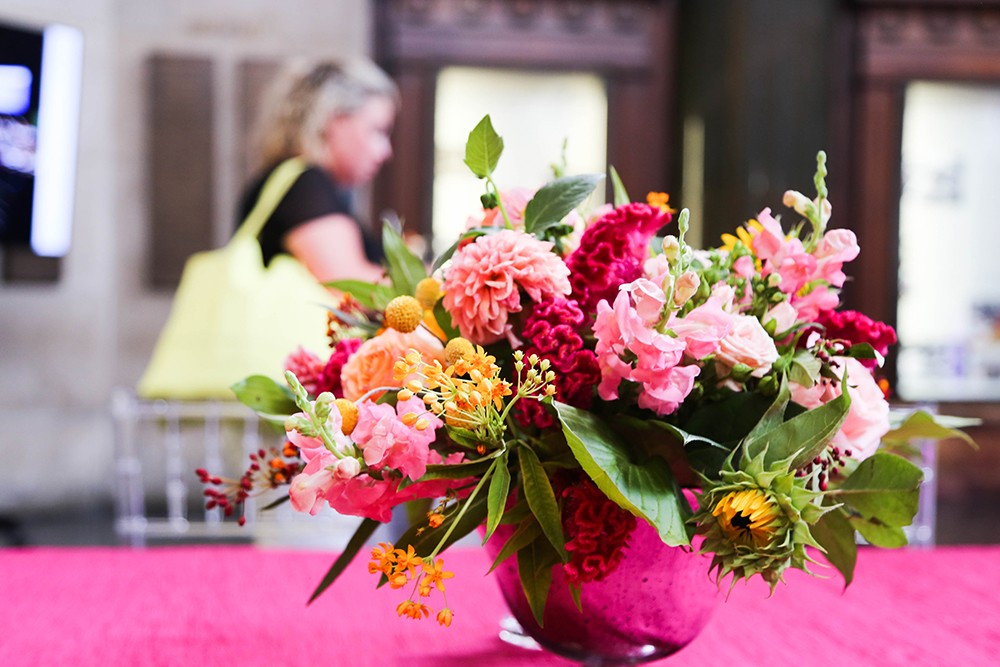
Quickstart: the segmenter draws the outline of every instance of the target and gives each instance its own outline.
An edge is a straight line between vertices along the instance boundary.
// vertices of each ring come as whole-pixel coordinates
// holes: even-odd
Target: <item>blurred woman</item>
[[[294,256],[321,282],[348,278],[375,281],[382,277],[381,227],[358,216],[354,204],[355,189],[370,183],[392,154],[390,134],[399,105],[398,89],[390,77],[369,60],[356,60],[344,63],[322,62],[309,65],[298,63],[288,68],[269,89],[258,125],[260,173],[247,190],[241,202],[240,220],[244,219],[254,205],[268,176],[282,161],[299,156],[309,165],[293,184],[266,223],[259,237],[265,264],[282,251]]]

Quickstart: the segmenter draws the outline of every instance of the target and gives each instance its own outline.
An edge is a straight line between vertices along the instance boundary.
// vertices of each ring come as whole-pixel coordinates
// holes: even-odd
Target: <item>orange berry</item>
[[[456,337],[448,341],[445,350],[445,356],[447,365],[452,365],[461,360],[466,359],[475,353],[475,349],[471,343],[466,339],[461,337]]]

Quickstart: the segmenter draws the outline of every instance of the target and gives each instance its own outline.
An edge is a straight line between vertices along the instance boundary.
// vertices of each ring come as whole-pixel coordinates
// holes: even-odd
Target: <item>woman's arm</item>
[[[284,248],[298,260],[321,282],[343,279],[354,279],[377,282],[384,278],[383,267],[368,261],[365,255],[362,235],[353,219],[343,214],[332,214],[311,220],[295,227],[284,236]]]

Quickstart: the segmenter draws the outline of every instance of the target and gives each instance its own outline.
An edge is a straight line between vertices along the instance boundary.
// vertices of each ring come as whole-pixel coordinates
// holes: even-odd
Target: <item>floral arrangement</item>
[[[233,386],[238,398],[287,431],[285,449],[258,452],[243,478],[230,483],[201,470],[209,503],[233,512],[250,494],[283,486],[294,509],[315,514],[324,506],[364,520],[313,596],[321,594],[364,547],[375,529],[404,504],[417,519],[397,540],[371,549],[369,571],[392,588],[410,591],[396,611],[414,620],[434,615],[445,626],[454,618],[444,594],[449,573],[442,553],[457,540],[479,529],[483,542],[498,540],[496,563],[516,557],[523,587],[540,624],[553,567],[562,567],[573,590],[603,578],[616,567],[638,520],[652,524],[664,543],[711,554],[710,570],[720,584],[761,576],[773,589],[787,567],[806,569],[821,554],[850,584],[856,557],[856,531],[875,546],[900,547],[918,504],[921,471],[903,455],[909,437],[968,437],[919,412],[893,426],[879,365],[896,339],[893,329],[858,312],[839,310],[845,265],[860,253],[852,231],[828,228],[831,208],[825,183],[825,155],[819,153],[815,199],[790,190],[782,200],[795,224],[765,209],[710,250],[687,244],[688,212],[671,210],[667,194],[651,193],[645,202],[633,202],[612,168],[614,204],[586,207],[602,176],[561,174],[533,193],[501,190],[492,177],[504,146],[487,115],[469,135],[465,162],[485,186],[481,209],[455,244],[429,269],[386,227],[387,284],[337,281],[344,300],[329,316],[331,349],[322,356],[300,349],[287,360],[286,385],[257,375]]]

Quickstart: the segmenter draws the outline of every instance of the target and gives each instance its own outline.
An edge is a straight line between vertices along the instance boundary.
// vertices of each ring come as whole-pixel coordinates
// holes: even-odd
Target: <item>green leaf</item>
[[[876,520],[858,516],[851,516],[849,520],[851,525],[872,545],[883,548],[898,548],[904,546],[908,543],[905,533],[900,527],[886,525]]]
[[[857,558],[857,542],[855,538],[855,531],[842,508],[835,508],[824,514],[810,529],[811,534],[824,550],[826,559],[842,574],[846,588],[852,581]]]
[[[538,539],[518,551],[518,568],[523,591],[538,625],[543,627],[544,621],[544,611],[552,577],[552,566],[558,561],[558,557],[547,540]]]
[[[478,178],[482,179],[491,175],[495,169],[504,146],[502,138],[497,134],[492,125],[490,116],[486,115],[469,134],[466,145],[465,163]]]
[[[541,527],[533,516],[534,515],[530,515],[519,524],[517,528],[501,549],[490,568],[488,573],[492,571],[513,554],[519,551],[537,539],[542,533]]]
[[[386,258],[386,269],[396,295],[413,295],[417,284],[428,275],[423,262],[410,251],[403,240],[401,235],[389,224],[384,224],[382,237],[384,250]]]
[[[335,561],[309,599],[308,603],[312,602],[328,588],[334,582],[363,547],[374,532],[382,523],[366,518],[361,523],[341,554]]]
[[[443,301],[439,299],[434,305],[433,312],[435,319],[445,335],[448,341],[460,335],[459,331],[452,323],[452,319],[450,313],[445,309]]]
[[[747,435],[771,407],[773,399],[754,392],[733,392],[723,400],[707,403],[694,412],[685,421],[685,429],[691,433],[699,435],[710,441],[735,447]]]
[[[380,309],[395,295],[390,287],[352,279],[330,281],[323,283],[325,286],[350,294],[364,307],[374,309]]]
[[[837,433],[849,410],[851,399],[848,391],[843,391],[840,396],[825,404],[800,414],[763,434],[747,438],[744,444],[749,458],[754,458],[766,448],[767,452],[764,462],[765,467],[793,456],[789,468],[794,469],[801,467],[822,451],[832,437]],[[846,373],[841,382],[847,382]]]
[[[646,455],[636,447],[629,447],[612,427],[593,414],[553,400],[566,440],[580,465],[607,497],[623,508],[648,522],[655,527],[664,543],[673,546],[689,544],[685,521],[691,510],[665,459]]]
[[[560,178],[550,182],[539,189],[528,203],[524,211],[525,232],[535,233],[543,226],[557,223],[590,195],[604,176],[597,174],[575,176]]]
[[[480,476],[486,472],[492,465],[491,457],[454,464],[433,464],[427,466],[424,475],[415,481],[405,477],[398,488],[402,489],[412,484],[426,481],[448,479],[461,479]]]
[[[780,387],[774,401],[748,435],[746,439],[751,440],[761,437],[781,425],[784,421],[784,417],[786,409],[790,400],[790,391],[786,377],[782,375]]]
[[[565,548],[565,539],[562,528],[561,513],[547,474],[534,451],[529,446],[522,446],[517,449],[520,466],[523,490],[529,507],[541,526],[543,532],[564,561],[568,558]]]
[[[508,468],[508,451],[504,450],[502,455],[497,459],[495,468],[488,491],[488,507],[486,531],[483,540],[484,544],[490,537],[502,518],[507,500],[510,484],[510,476]]]
[[[621,179],[617,171],[613,165],[609,169],[613,187],[613,201],[615,206],[622,206],[632,202]]]
[[[791,361],[789,368],[789,379],[794,382],[805,387],[811,387],[820,379],[822,366],[822,362],[810,352],[806,350],[802,350],[795,354]]]
[[[239,401],[270,421],[279,419],[283,423],[287,417],[299,411],[294,399],[294,395],[286,385],[280,383],[269,377],[261,375],[252,375],[230,386]]]
[[[979,448],[974,440],[966,433],[956,428],[949,427],[946,422],[950,418],[931,415],[927,411],[918,410],[909,415],[902,423],[885,434],[882,439],[883,443],[908,443],[914,440],[928,439],[932,440],[961,439],[974,448]],[[974,426],[980,424],[982,420],[972,419],[970,420],[961,420],[957,423],[958,427]]]
[[[879,452],[861,462],[851,475],[837,488],[827,494],[867,519],[875,519],[886,526],[897,527],[909,525],[918,509],[919,489],[924,474],[917,466],[897,455]]]
[[[433,264],[431,272],[436,272],[447,260],[451,258],[458,248],[461,243],[467,239],[474,239],[487,234],[495,233],[501,230],[501,227],[477,227],[465,231],[447,250],[437,257]]]
[[[860,359],[865,359],[867,360],[879,358],[873,346],[869,343],[858,343],[850,346],[845,352],[844,356]]]

